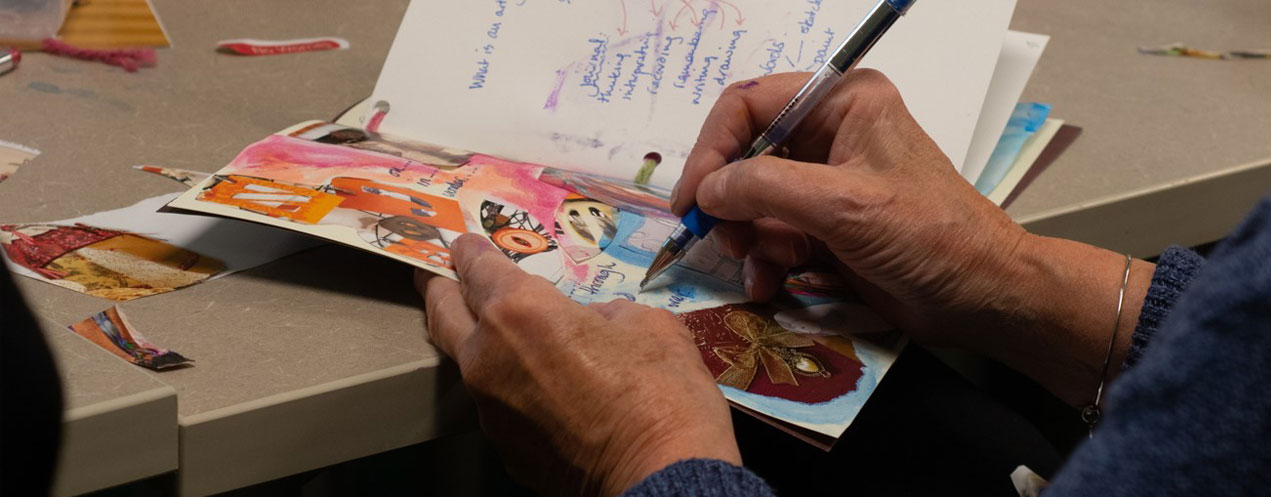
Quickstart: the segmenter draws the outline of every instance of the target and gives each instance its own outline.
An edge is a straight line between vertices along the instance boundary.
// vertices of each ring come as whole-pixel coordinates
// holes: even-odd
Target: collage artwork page
[[[729,400],[815,438],[837,438],[848,426],[904,345],[894,329],[856,300],[834,269],[798,268],[788,276],[780,296],[771,303],[748,303],[741,280],[742,262],[718,251],[710,238],[696,245],[683,261],[640,291],[639,284],[661,244],[680,221],[670,211],[668,191],[652,186],[435,146],[336,124],[314,121],[297,125],[248,146],[231,163],[170,203],[171,207],[257,222],[306,234],[386,256],[455,279],[449,245],[464,232],[481,234],[524,271],[548,279],[564,294],[582,304],[624,299],[673,312],[691,329],[700,353]],[[655,168],[657,157],[646,157],[647,166]]]

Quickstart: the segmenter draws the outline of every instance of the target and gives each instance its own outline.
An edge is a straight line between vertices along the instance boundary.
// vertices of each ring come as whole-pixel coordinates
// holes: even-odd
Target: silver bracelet
[[[1094,428],[1099,422],[1101,415],[1100,406],[1114,347],[1119,331],[1125,293],[1131,268],[1132,256],[1127,254],[1117,302],[1116,318],[1111,339],[1109,343],[1098,386],[1093,403],[1084,407],[1081,412],[1081,418],[1089,427],[1089,436],[1092,437]]]

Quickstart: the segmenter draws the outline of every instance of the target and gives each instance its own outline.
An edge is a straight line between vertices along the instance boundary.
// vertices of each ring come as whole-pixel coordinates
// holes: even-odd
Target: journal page
[[[371,100],[389,108],[380,129],[385,132],[531,162],[618,178],[633,179],[652,151],[663,160],[651,176],[652,184],[665,187],[673,184],[706,116],[719,94],[731,83],[772,73],[814,70],[828,58],[874,4],[875,0],[592,0],[445,0],[412,2],[402,22]],[[881,70],[891,78],[920,123],[958,167],[966,155],[1016,0],[936,1],[918,1],[860,64]]]

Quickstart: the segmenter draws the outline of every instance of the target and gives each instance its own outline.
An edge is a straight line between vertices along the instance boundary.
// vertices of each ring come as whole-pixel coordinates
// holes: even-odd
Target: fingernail
[[[671,204],[674,205],[677,203],[678,198],[678,194],[680,187],[680,180],[677,180],[672,189],[671,194]]]
[[[753,272],[750,265],[743,266],[743,281],[747,297],[751,300],[755,300],[754,291],[754,286],[755,280]]]

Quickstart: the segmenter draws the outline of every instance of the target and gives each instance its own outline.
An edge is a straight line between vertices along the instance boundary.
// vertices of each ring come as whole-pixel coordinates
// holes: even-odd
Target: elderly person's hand
[[[762,300],[773,296],[788,268],[816,260],[837,264],[865,301],[921,343],[970,347],[1022,370],[1074,404],[1088,401],[1096,386],[1114,324],[1124,256],[1082,244],[1030,235],[967,183],[908,112],[896,88],[879,72],[860,69],[849,74],[792,136],[786,157],[761,157],[729,164],[780,111],[809,77],[805,74],[780,74],[734,85],[721,96],[704,124],[675,192],[672,209],[681,216],[695,203],[705,212],[725,220],[712,232],[735,257],[746,257],[744,276],[751,297]],[[1120,329],[1132,330],[1152,272],[1147,262],[1136,261]],[[1122,332],[1115,350],[1115,365],[1128,349],[1130,331]]]
[[[471,234],[460,237],[451,248],[462,284],[418,270],[415,283],[425,296],[428,331],[435,345],[457,362],[464,382],[475,399],[483,429],[499,449],[515,479],[545,494],[616,494],[681,458],[710,458],[741,464],[726,402],[701,359],[687,329],[668,312],[621,301],[585,306],[570,301],[546,280],[525,273],[484,239]]]

